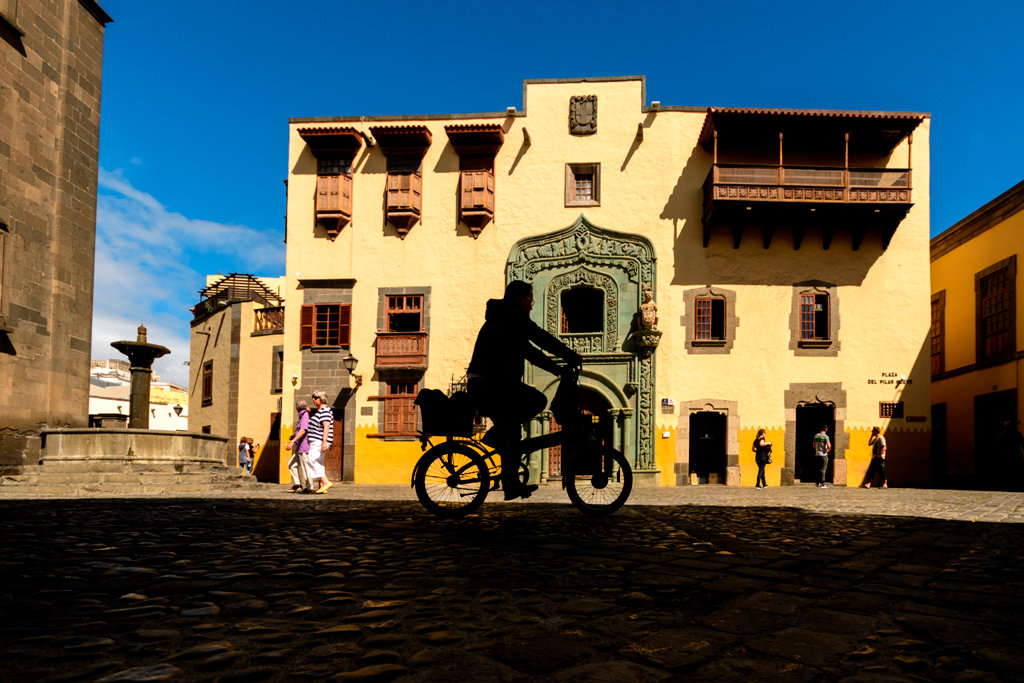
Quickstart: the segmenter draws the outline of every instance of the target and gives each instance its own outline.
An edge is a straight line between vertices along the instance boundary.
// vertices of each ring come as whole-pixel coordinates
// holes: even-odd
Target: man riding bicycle
[[[567,368],[560,366],[543,353],[543,349],[561,358],[570,369],[582,367],[582,357],[531,320],[529,315],[534,303],[532,285],[516,279],[507,285],[502,299],[492,299],[487,302],[485,321],[478,335],[468,370],[468,391],[480,414],[491,418],[494,425],[484,436],[484,442],[503,453],[501,477],[505,500],[529,497],[538,486],[521,484],[518,475],[522,423],[534,417],[546,407],[547,400],[543,393],[523,382],[525,360],[558,376]]]

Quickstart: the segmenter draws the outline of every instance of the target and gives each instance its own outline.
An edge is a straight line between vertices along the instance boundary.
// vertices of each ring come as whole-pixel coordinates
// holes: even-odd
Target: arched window
[[[604,303],[605,294],[602,290],[590,287],[577,287],[561,291],[561,323],[560,330],[562,334],[576,334],[603,333]]]

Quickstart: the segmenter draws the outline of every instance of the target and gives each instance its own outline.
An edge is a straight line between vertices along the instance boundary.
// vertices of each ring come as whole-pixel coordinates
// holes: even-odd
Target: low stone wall
[[[225,466],[228,438],[191,432],[146,430],[138,429],[54,428],[42,430],[41,465],[48,462],[103,461],[117,461],[122,463],[140,465],[186,465]]]

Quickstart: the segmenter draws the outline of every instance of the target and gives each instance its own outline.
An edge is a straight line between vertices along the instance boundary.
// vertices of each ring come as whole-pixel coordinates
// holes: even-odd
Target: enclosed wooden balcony
[[[317,180],[315,200],[316,221],[326,229],[329,239],[334,239],[351,220],[353,211],[352,194],[353,190],[352,167],[353,161],[361,146],[363,134],[352,127],[313,127],[302,129],[298,131],[317,160]]]
[[[925,115],[876,112],[710,109],[701,136],[701,144],[712,153],[712,166],[704,184],[703,245],[707,247],[716,228],[730,232],[734,248],[738,248],[748,228],[759,228],[766,249],[770,247],[776,228],[785,227],[793,236],[793,247],[799,249],[806,229],[813,228],[821,233],[826,250],[837,231],[849,231],[855,251],[869,233],[878,233],[884,249],[912,205],[912,132]],[[894,165],[893,152],[902,145],[905,149],[906,167]]]
[[[429,128],[421,125],[402,126],[373,126],[371,130],[381,151],[387,159],[387,176],[385,204],[386,219],[394,228],[398,236],[403,239],[421,217],[422,191],[422,161],[431,143],[432,138]]]
[[[478,237],[485,226],[495,217],[495,185],[494,160],[504,141],[504,129],[496,124],[445,125],[445,131],[460,160],[459,218],[465,224],[474,238]]]
[[[392,332],[377,332],[375,366],[376,370],[401,369],[425,370],[427,366],[427,346],[428,334],[424,332],[404,332],[400,333]]]

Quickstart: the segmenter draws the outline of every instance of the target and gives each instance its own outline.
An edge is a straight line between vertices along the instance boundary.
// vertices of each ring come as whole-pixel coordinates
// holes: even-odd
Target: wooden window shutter
[[[312,347],[314,342],[315,310],[315,306],[311,305],[302,305],[300,312],[300,347]]]
[[[462,171],[462,209],[486,209],[493,212],[494,208],[494,176],[492,171],[486,170]]]
[[[412,182],[413,174],[405,173],[388,174],[388,193],[387,208],[390,210],[400,210],[407,209],[412,207]]]
[[[814,328],[814,303],[815,299],[814,294],[800,294],[800,313],[799,317],[800,331],[800,339],[813,339],[815,331]]]
[[[319,212],[340,212],[342,204],[340,193],[340,180],[342,176],[334,175],[320,175],[317,179],[317,199],[316,210]]]
[[[283,346],[274,346],[272,350],[271,385],[271,393],[278,393],[282,391],[283,385]]]
[[[352,185],[353,181],[351,175],[342,175],[337,176],[339,183],[340,212],[351,217],[353,204],[352,195]]]
[[[422,176],[418,173],[414,173],[409,176],[410,180],[410,189],[409,206],[415,210],[419,211],[421,207],[422,183]]]
[[[350,346],[351,328],[351,305],[339,305],[339,346]]]

